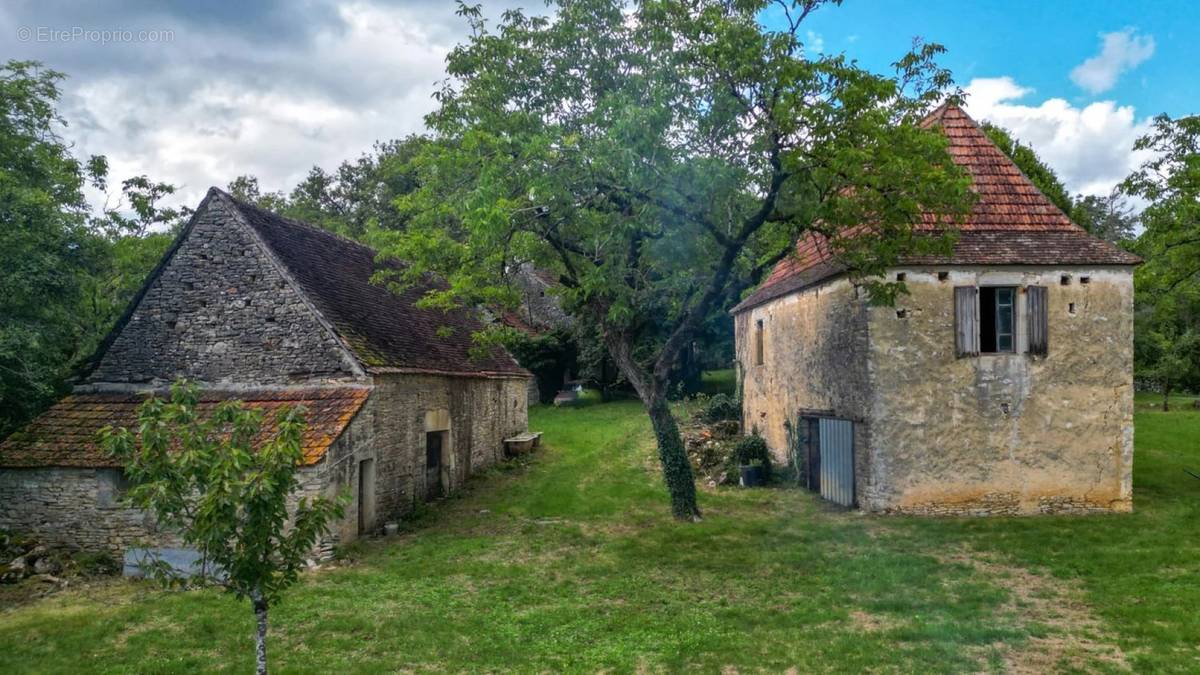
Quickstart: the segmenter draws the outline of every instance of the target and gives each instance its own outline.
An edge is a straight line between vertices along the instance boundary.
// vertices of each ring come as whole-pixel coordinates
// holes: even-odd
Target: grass
[[[1009,667],[1087,671],[1144,670],[1187,672],[1199,669],[1200,545],[1194,534],[1200,503],[1200,484],[1181,469],[1200,465],[1200,413],[1138,411],[1136,513],[1127,516],[962,520],[878,518],[833,509],[804,492],[786,489],[702,491],[703,523],[673,523],[656,470],[648,424],[637,402],[616,402],[571,409],[535,408],[530,426],[544,431],[547,448],[527,463],[506,465],[473,482],[469,490],[427,512],[402,536],[355,546],[353,564],[310,573],[273,613],[272,658],[277,672],[471,671],[697,671],[906,672],[1001,671]],[[249,671],[252,666],[252,617],[247,605],[210,591],[167,594],[143,584],[122,581],[74,591],[0,613],[0,672],[102,672]]]

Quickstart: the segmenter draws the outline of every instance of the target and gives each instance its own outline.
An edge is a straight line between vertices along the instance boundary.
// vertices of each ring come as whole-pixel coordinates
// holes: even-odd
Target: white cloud
[[[225,21],[190,11],[190,2],[180,3],[180,11],[138,14],[124,21],[133,28],[173,29],[175,38],[167,43],[118,45],[21,43],[18,58],[35,58],[69,75],[63,86],[62,112],[70,125],[64,132],[78,157],[100,153],[110,158],[110,187],[133,175],[143,174],[181,187],[176,202],[195,206],[210,185],[223,187],[239,174],[255,174],[265,190],[291,189],[314,164],[330,168],[371,148],[372,143],[424,130],[423,116],[436,106],[431,93],[445,76],[445,56],[470,31],[464,19],[454,15],[454,4],[440,0],[314,0]],[[0,30],[11,35],[20,25],[56,25],[66,22],[33,4],[0,7]],[[489,3],[488,13],[496,15],[512,2]],[[120,0],[106,0],[112,11],[120,11]]]
[[[1133,106],[1121,106],[1111,101],[1095,102],[1079,108],[1060,98],[1049,98],[1036,105],[1028,105],[1017,102],[1035,93],[1032,89],[1021,86],[1010,77],[972,79],[965,88],[967,112],[977,120],[991,122],[1007,129],[1023,142],[1031,146],[1046,163],[1054,169],[1072,193],[1105,195],[1147,157],[1146,153],[1133,151],[1134,141],[1149,130],[1150,119],[1137,119]]]
[[[1127,28],[1121,31],[1101,34],[1101,49],[1098,54],[1086,60],[1071,71],[1070,77],[1075,84],[1093,94],[1098,94],[1113,88],[1121,74],[1133,69],[1153,55],[1156,43],[1151,35],[1138,35],[1133,28]]]
[[[809,29],[806,33],[804,44],[806,51],[812,54],[823,54],[825,45],[823,36]]]

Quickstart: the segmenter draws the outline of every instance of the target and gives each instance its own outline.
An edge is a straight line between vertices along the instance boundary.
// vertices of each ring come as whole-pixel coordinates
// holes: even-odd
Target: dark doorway
[[[425,472],[426,500],[432,500],[443,496],[442,472],[443,460],[443,454],[446,432],[426,432],[426,468]]]
[[[820,492],[820,438],[818,417],[801,417],[799,427],[801,431],[801,459],[802,464],[799,468],[802,472],[802,482],[807,489]]]
[[[370,531],[374,527],[375,513],[375,472],[373,459],[366,459],[359,462],[358,501],[358,533],[362,535]]]

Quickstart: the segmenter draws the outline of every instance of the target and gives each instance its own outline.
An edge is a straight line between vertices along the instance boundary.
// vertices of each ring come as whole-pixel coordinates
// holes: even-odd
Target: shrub
[[[759,436],[753,435],[743,437],[736,442],[731,460],[738,465],[751,465],[756,462],[760,463],[767,477],[771,475],[771,457],[765,441]]]
[[[741,405],[738,399],[722,392],[712,396],[700,412],[701,420],[708,423],[740,419],[741,413]]]

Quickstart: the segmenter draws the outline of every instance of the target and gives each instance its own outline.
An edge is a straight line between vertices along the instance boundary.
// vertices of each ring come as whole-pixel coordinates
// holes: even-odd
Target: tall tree
[[[1137,196],[1149,202],[1139,217],[1146,230],[1137,239],[1135,249],[1146,260],[1137,273],[1138,308],[1135,336],[1135,365],[1140,379],[1154,383],[1162,391],[1164,410],[1169,404],[1169,393],[1180,385],[1195,384],[1200,377],[1200,251],[1200,115],[1176,119],[1163,115],[1156,118],[1150,132],[1135,143],[1135,150],[1151,151],[1153,156],[1128,177],[1120,187],[1124,193]]]
[[[185,544],[201,553],[202,565],[196,580],[214,584],[251,603],[256,619],[256,672],[267,674],[267,638],[269,609],[296,580],[319,537],[327,533],[330,521],[342,514],[344,500],[325,497],[301,498],[291,510],[287,505],[299,486],[296,471],[303,458],[304,409],[285,407],[276,411],[272,433],[264,433],[264,414],[234,401],[223,402],[208,416],[199,409],[196,386],[177,381],[168,400],[151,397],[139,409],[137,430],[105,428],[101,431],[103,448],[120,461],[133,485],[126,496],[133,505],[153,515],[163,528],[178,533]],[[180,581],[176,571],[158,561],[148,561],[151,573],[169,583]]]
[[[34,62],[10,61],[0,67],[0,223],[0,380],[0,439],[60,396],[74,367],[94,349],[171,240],[171,232],[189,212],[162,205],[175,187],[140,176],[123,181],[117,201],[94,210],[83,195],[85,185],[107,193],[108,161],[101,155],[82,161],[71,155],[69,142],[60,135],[68,124],[57,112],[62,74]]]
[[[1147,260],[1141,271],[1141,280],[1164,284],[1167,289],[1197,281],[1200,274],[1200,115],[1175,119],[1163,115],[1156,118],[1150,132],[1135,143],[1135,150],[1151,151],[1154,155],[1126,179],[1122,186],[1124,192],[1144,198],[1149,203],[1140,216],[1146,231],[1139,237],[1138,250]]]
[[[0,224],[0,366],[0,438],[60,394],[64,379],[77,355],[81,335],[75,312],[84,298],[88,275],[100,256],[99,242],[88,227],[89,208],[83,194],[84,185],[107,167],[97,158],[85,165],[73,157],[58,131],[66,124],[56,111],[62,74],[28,61],[9,61],[0,68]]]
[[[1077,195],[1073,201],[1072,209],[1069,213],[1073,221],[1086,229],[1094,235],[1113,243],[1131,243],[1134,238],[1139,218],[1119,189],[1105,196],[1087,195]]]
[[[511,301],[503,273],[524,260],[559,274],[566,311],[597,329],[607,350],[648,411],[675,517],[699,518],[693,477],[667,397],[669,374],[706,317],[735,298],[789,252],[798,234],[816,230],[829,234],[855,279],[885,301],[900,289],[875,277],[904,250],[944,248],[946,239],[913,236],[921,212],[961,213],[969,202],[968,179],[950,162],[942,135],[916,124],[951,85],[949,75],[932,61],[942,48],[925,44],[899,59],[896,76],[878,76],[841,57],[815,56],[804,50],[801,25],[823,2],[679,0],[557,0],[552,19],[507,11],[493,32],[476,6],[458,5],[473,35],[447,57],[449,79],[436,95],[441,107],[426,119],[436,137],[418,159],[421,188],[398,201],[410,219],[402,232],[379,232],[376,241],[385,253],[409,262],[404,280],[437,271],[450,283],[423,300],[431,307]],[[782,29],[765,29],[759,19],[772,6],[781,13]]]

